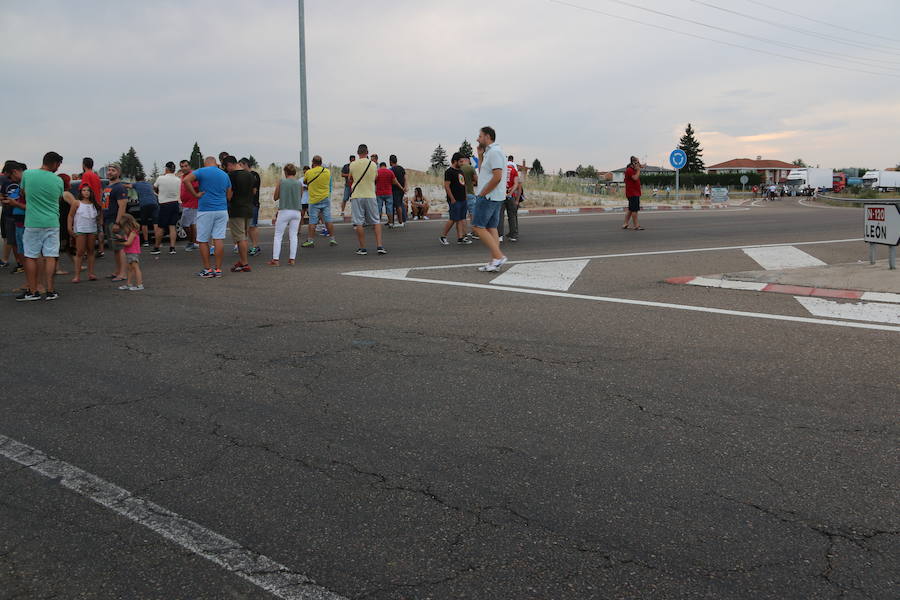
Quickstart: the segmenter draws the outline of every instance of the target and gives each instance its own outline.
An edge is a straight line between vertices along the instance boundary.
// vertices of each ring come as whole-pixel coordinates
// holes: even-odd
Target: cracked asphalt
[[[355,257],[349,228],[338,226],[339,247],[302,251],[296,267],[267,268],[260,256],[251,273],[201,281],[195,254],[144,258],[145,293],[118,292],[105,283],[60,284],[59,302],[16,305],[6,293],[0,297],[10,348],[0,380],[4,391],[0,433],[77,466],[221,534],[349,599],[809,598],[892,599],[900,596],[897,333],[892,333],[345,276],[346,271],[479,262],[486,254],[480,246],[438,246],[439,221],[386,232],[387,256]],[[0,458],[0,598],[271,598],[247,581],[11,461]],[[853,209],[812,209],[787,202],[751,211],[646,214],[644,232],[621,232],[619,215],[521,219],[521,241],[506,250],[516,260],[860,237],[861,213]],[[593,260],[572,292],[794,315],[807,314],[790,296],[666,285],[664,278],[749,269],[754,264],[738,250]],[[866,260],[861,242],[801,247],[828,262]],[[486,282],[469,268],[430,272],[429,278]],[[3,292],[18,280],[3,274]]]

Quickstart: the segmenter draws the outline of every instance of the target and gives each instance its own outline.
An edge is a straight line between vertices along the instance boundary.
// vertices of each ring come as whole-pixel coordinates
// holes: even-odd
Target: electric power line
[[[679,30],[629,17],[614,14],[597,9],[586,7],[562,0],[548,0],[552,3],[602,15],[607,17],[637,24],[689,37],[745,50],[798,62],[820,66],[855,73],[862,73],[874,75],[900,78],[899,74],[873,71],[862,69],[856,69],[788,55],[713,38]]]
[[[870,32],[863,31],[850,28],[843,25],[836,25],[832,23],[814,18],[806,15],[790,11],[756,0],[746,0],[746,1],[769,9],[775,11],[782,12],[789,15],[802,18],[812,22],[828,26],[844,32],[850,32],[877,38],[896,43],[898,40]],[[900,48],[891,47],[891,49],[900,50]]]

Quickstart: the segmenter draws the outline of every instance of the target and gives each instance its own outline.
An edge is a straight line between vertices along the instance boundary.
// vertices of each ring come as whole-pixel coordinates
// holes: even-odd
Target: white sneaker
[[[126,291],[130,289],[133,286],[127,285],[122,285],[118,286],[119,291],[120,290]]]
[[[496,272],[500,270],[500,267],[492,262],[477,268],[479,272]]]
[[[426,215],[422,217],[424,218],[422,219],[426,220],[430,220],[430,217]]]
[[[498,238],[498,242],[502,243],[504,240],[504,236],[499,236]]]
[[[140,291],[144,290],[144,286],[142,285],[132,285],[134,286],[129,286],[128,289],[130,291]]]
[[[446,246],[450,245],[446,237],[442,236],[439,238],[441,245]]]
[[[493,263],[491,264],[495,264],[498,268],[501,267],[508,262],[508,257],[504,256],[502,258],[491,262]]]

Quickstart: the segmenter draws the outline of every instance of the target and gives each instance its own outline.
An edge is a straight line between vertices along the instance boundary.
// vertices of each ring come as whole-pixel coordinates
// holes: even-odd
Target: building
[[[647,165],[641,169],[641,175],[674,175],[675,171],[671,169],[668,169],[663,167]],[[627,167],[610,171],[611,177],[611,183],[624,183],[625,171]]]
[[[761,176],[763,181],[768,184],[781,182],[786,179],[790,171],[797,167],[790,163],[778,160],[763,160],[760,156],[755,159],[741,158],[731,160],[706,167],[709,174],[730,173],[757,173]]]

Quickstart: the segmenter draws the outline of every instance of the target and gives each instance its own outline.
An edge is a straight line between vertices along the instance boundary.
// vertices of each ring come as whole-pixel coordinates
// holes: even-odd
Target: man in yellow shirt
[[[323,166],[321,156],[317,155],[312,158],[312,167],[304,174],[304,182],[308,189],[309,198],[308,213],[309,218],[308,225],[308,239],[300,245],[304,248],[313,248],[315,243],[315,229],[320,220],[325,224],[328,232],[329,243],[332,247],[337,245],[334,235],[334,230],[331,213],[331,172]]]
[[[378,255],[387,253],[382,244],[382,232],[379,211],[376,201],[375,186],[377,171],[377,165],[368,158],[368,149],[366,144],[360,144],[357,152],[359,159],[350,164],[350,175],[348,182],[352,190],[350,197],[352,223],[356,231],[359,244],[356,254],[361,255],[367,255],[364,227],[371,224],[374,228]]]

